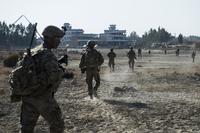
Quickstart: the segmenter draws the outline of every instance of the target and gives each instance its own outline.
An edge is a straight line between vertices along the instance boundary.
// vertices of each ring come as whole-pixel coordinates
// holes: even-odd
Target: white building
[[[126,35],[126,30],[118,30],[116,29],[116,25],[110,25],[110,27],[108,27],[108,30],[104,30],[104,33],[100,34],[99,41],[100,41],[102,46],[120,47],[124,47],[128,46],[130,42],[129,41]]]
[[[88,40],[90,40],[97,41],[98,45],[104,47],[126,47],[132,43],[128,39],[126,35],[126,30],[118,30],[116,29],[116,25],[109,25],[111,26],[107,29],[109,30],[104,30],[104,33],[98,34],[85,34],[83,29],[72,29],[72,28],[69,23],[64,23],[64,26],[61,28],[65,29],[65,35],[62,40],[61,47],[66,47],[64,46],[69,45],[69,47],[81,47],[86,44]]]
[[[63,36],[61,47],[66,46],[64,45],[69,45],[69,47],[81,47],[85,44],[86,44],[88,40],[98,40],[98,34],[84,34],[84,30],[82,29],[72,29],[72,28],[69,23],[64,23],[63,29],[64,28],[66,29],[65,34],[64,38]]]

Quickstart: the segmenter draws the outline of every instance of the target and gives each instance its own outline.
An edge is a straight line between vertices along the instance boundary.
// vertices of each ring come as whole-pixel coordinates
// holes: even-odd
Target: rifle
[[[33,29],[34,27],[31,40],[29,47],[28,49],[27,47],[27,55],[30,56],[31,56],[31,49],[33,42],[36,31],[37,23],[34,23],[36,24],[32,26],[34,26]]]
[[[65,55],[59,58],[58,60],[59,64],[65,63],[67,67],[68,63],[68,55],[66,53]]]
[[[61,65],[62,63],[66,64],[67,67],[68,63],[68,56],[66,53],[65,55],[58,59],[59,67],[62,69],[63,73],[64,71],[63,78],[70,79],[74,77],[74,73],[67,70]]]

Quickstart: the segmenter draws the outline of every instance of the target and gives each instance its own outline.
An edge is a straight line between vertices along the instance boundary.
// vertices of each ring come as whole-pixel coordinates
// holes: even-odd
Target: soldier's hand
[[[85,68],[82,68],[81,71],[82,74],[85,73]]]
[[[65,68],[63,66],[59,65],[59,68],[64,72],[65,72]]]

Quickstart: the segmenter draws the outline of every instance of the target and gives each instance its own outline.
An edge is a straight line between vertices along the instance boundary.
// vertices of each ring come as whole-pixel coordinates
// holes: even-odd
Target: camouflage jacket
[[[83,53],[79,66],[81,69],[86,68],[96,68],[102,65],[104,61],[104,59],[100,52],[99,52],[95,49],[91,49],[93,50],[87,50],[85,51],[87,52]]]
[[[128,58],[131,59],[136,59],[136,55],[134,51],[132,50],[130,50],[127,54]]]
[[[116,56],[117,55],[113,52],[110,52],[106,55],[110,58],[108,59],[114,60],[114,59]]]
[[[35,57],[36,68],[38,76],[39,82],[41,89],[36,91],[36,95],[41,93],[43,91],[47,91],[47,93],[51,93],[51,92],[55,93],[57,90],[62,80],[63,72],[61,68],[60,69],[58,61],[57,59],[53,52],[51,50],[42,48],[43,49],[38,50],[35,55],[32,56]]]

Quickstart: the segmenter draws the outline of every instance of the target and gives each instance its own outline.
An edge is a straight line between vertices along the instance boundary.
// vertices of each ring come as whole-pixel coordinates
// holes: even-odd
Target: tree
[[[32,35],[33,30],[33,26],[31,24],[26,27],[21,24],[16,25],[12,24],[8,25],[4,22],[0,22],[0,47],[3,48],[7,48],[7,49],[11,48],[15,47],[14,48],[18,47],[23,48],[28,47],[28,46],[30,43]],[[36,44],[36,36],[34,39],[33,45]]]
[[[142,42],[141,36],[140,38],[138,34],[137,36],[137,33],[134,31],[133,30],[130,34],[130,36],[128,36],[129,41],[133,43],[131,44],[135,46],[135,47],[142,46],[143,43]]]
[[[159,38],[160,43],[169,41],[171,38],[171,34],[167,32],[164,28],[160,28],[162,29],[158,30]]]
[[[183,35],[181,34],[179,34],[178,38],[178,42],[181,44],[183,44]]]
[[[131,32],[129,37],[132,39],[136,39],[139,38],[139,37],[135,31],[133,31]]]
[[[151,28],[147,33],[146,31],[142,37],[143,42],[145,42],[146,46],[151,44],[154,43],[162,43],[167,42],[173,38],[173,36],[163,28],[158,27],[158,30],[154,29]]]

